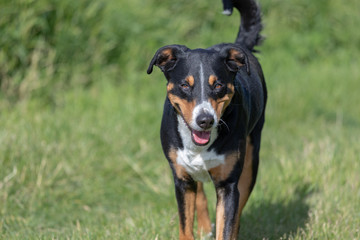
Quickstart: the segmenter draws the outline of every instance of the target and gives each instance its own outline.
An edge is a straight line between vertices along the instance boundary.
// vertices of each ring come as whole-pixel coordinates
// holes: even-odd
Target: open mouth
[[[210,140],[211,132],[212,131],[198,131],[193,129],[191,130],[192,138],[193,142],[197,145],[203,146],[204,145],[208,144]]]
[[[196,130],[191,127],[190,126],[184,118],[182,114],[178,115],[182,118],[183,122],[191,132],[191,137],[194,144],[198,146],[203,146],[207,145],[210,141],[211,135],[211,129],[200,131]]]

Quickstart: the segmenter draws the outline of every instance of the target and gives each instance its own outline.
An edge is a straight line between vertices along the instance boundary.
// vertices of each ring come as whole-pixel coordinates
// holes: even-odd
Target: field
[[[137,0],[83,1],[0,1],[0,75],[0,239],[177,239],[178,233],[177,211],[171,172],[160,146],[159,131],[163,104],[166,92],[166,81],[157,68],[151,76],[146,74],[147,65],[155,52],[161,46],[175,43],[184,44],[191,48],[206,47],[221,42],[232,42],[235,38],[239,23],[238,13],[228,17],[221,15],[221,1],[214,0],[184,1]],[[261,160],[257,183],[241,218],[240,239],[360,239],[360,60],[359,1],[321,0],[262,1],[265,40],[256,55],[262,64],[268,86],[269,98],[262,141]],[[215,192],[211,184],[206,184],[206,191],[210,204],[211,219],[215,220]]]

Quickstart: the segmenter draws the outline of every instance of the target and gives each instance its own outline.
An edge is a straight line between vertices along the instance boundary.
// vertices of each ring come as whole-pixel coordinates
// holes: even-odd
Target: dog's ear
[[[229,71],[234,72],[235,72],[239,71],[241,67],[245,66],[247,74],[250,75],[250,66],[248,56],[246,52],[240,47],[232,44],[228,45],[225,45],[220,51],[220,56],[224,59],[225,63]]]
[[[176,65],[180,56],[188,50],[189,49],[185,46],[181,45],[167,45],[157,50],[157,51],[151,61],[147,70],[147,73],[150,74],[152,73],[153,67],[155,65],[159,67],[162,71],[163,72],[169,71],[175,68]]]

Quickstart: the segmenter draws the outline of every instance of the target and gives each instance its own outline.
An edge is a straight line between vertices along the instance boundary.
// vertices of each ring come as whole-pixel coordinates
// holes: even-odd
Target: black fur
[[[265,119],[264,115],[267,98],[266,85],[260,64],[252,53],[255,46],[259,44],[262,38],[260,34],[262,27],[260,10],[255,0],[223,0],[224,10],[231,14],[233,7],[237,8],[241,15],[241,23],[235,43],[215,45],[206,49],[196,49],[192,50],[182,45],[168,45],[161,48],[156,52],[149,65],[147,73],[151,73],[154,65],[158,66],[166,76],[168,87],[168,95],[165,100],[163,116],[161,126],[161,141],[164,153],[168,160],[173,173],[180,220],[180,235],[192,239],[192,234],[185,236],[186,229],[193,226],[186,226],[186,210],[189,206],[185,205],[186,193],[196,193],[196,173],[190,173],[171,154],[185,150],[187,139],[180,132],[192,134],[206,134],[207,129],[197,130],[203,127],[210,128],[211,124],[196,125],[187,115],[195,114],[192,108],[205,102],[217,105],[220,100],[224,102],[229,96],[229,103],[222,110],[218,125],[210,131],[217,131],[217,136],[211,143],[205,143],[203,150],[199,150],[199,154],[203,152],[226,156],[234,153],[238,153],[236,160],[230,171],[219,179],[214,169],[207,169],[214,183],[219,203],[224,204],[225,220],[222,239],[229,239],[237,235],[236,223],[237,213],[239,209],[239,198],[242,194],[238,189],[238,182],[243,171],[247,146],[248,143],[253,147],[252,158],[252,171],[249,187],[250,193],[254,186],[258,169],[261,134]],[[180,130],[181,121],[187,125]],[[205,109],[200,111],[209,112],[209,109]]]

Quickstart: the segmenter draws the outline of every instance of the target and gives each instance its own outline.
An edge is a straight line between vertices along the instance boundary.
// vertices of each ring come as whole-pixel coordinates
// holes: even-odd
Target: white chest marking
[[[209,151],[205,150],[201,152],[193,152],[187,149],[178,150],[177,155],[177,163],[181,165],[185,168],[187,173],[190,174],[195,181],[207,182],[211,180],[208,170],[217,166],[224,163],[225,159],[225,155],[220,155],[216,154],[213,150]]]
[[[198,146],[194,144],[191,138],[191,132],[186,125],[182,117],[178,116],[178,120],[179,124],[178,128],[184,147],[182,150],[177,150],[177,163],[183,166],[188,174],[190,174],[195,181],[199,181],[203,182],[212,181],[208,172],[210,169],[225,163],[225,154],[217,154],[214,150],[208,151],[208,147],[212,144],[217,137],[217,131],[215,128],[211,133],[211,138],[209,143],[205,146]]]

